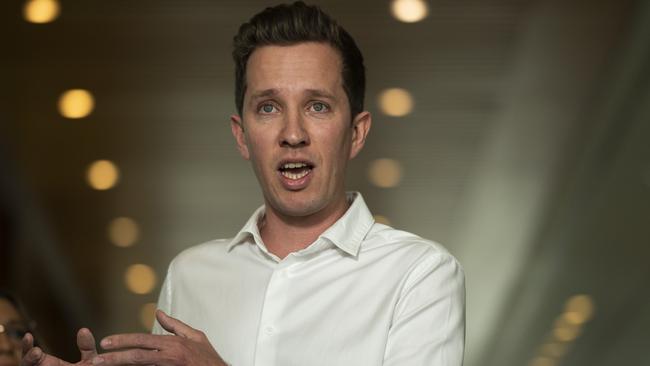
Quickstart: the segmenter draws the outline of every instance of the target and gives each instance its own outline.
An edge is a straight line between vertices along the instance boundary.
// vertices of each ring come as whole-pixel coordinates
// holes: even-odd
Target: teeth
[[[293,173],[284,171],[280,173],[283,175],[283,176],[293,180],[297,180],[302,178],[306,176],[310,172],[307,170],[300,173]]]
[[[304,163],[287,163],[282,166],[283,169],[289,169],[306,167],[308,165]]]

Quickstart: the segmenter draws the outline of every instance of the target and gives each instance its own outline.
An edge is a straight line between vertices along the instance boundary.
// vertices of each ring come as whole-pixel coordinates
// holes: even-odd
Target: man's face
[[[327,44],[309,42],[288,46],[266,46],[256,49],[248,60],[246,79],[247,83],[242,116],[232,116],[232,129],[242,156],[251,161],[268,205],[279,214],[292,217],[303,216],[333,210],[344,201],[344,174],[348,160],[354,157],[361,150],[370,125],[370,116],[368,112],[361,113],[351,121],[349,102],[343,87],[341,58],[337,51]]]

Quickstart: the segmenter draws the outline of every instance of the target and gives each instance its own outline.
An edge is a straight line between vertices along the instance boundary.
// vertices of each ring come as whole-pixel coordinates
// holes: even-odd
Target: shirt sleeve
[[[427,255],[419,260],[407,276],[401,295],[396,305],[388,337],[383,366],[425,366],[461,366],[463,362],[465,331],[465,282],[463,269],[454,257],[446,253],[436,253]]]
[[[172,265],[170,264],[167,274],[164,281],[159,295],[159,299],[157,305],[157,309],[164,311],[167,315],[172,315],[172,308],[171,304],[172,296]],[[152,330],[152,334],[156,334],[161,335],[166,334],[170,334],[169,332],[165,331],[156,319],[154,319],[154,324]]]

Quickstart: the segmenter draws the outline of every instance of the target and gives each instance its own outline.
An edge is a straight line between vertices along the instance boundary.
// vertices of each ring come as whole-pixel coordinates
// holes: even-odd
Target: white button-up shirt
[[[205,332],[213,346],[226,362],[234,366],[312,366],[417,365],[460,366],[463,360],[465,295],[464,276],[461,266],[441,245],[375,222],[360,194],[354,193],[348,195],[353,202],[346,213],[307,248],[290,254],[281,260],[266,249],[257,226],[264,214],[264,206],[257,210],[234,239],[216,240],[185,250],[172,261],[160,295],[158,307],[195,328]],[[164,333],[157,323],[153,333]]]

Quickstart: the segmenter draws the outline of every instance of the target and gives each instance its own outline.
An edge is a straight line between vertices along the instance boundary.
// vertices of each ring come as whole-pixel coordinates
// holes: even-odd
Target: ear
[[[354,159],[362,149],[364,145],[371,126],[372,120],[371,114],[367,111],[363,111],[356,116],[353,121],[352,129],[352,142],[349,159]]]
[[[231,115],[231,130],[234,137],[236,141],[238,149],[241,155],[244,159],[249,160],[250,156],[247,144],[243,125],[243,121],[239,115]]]

